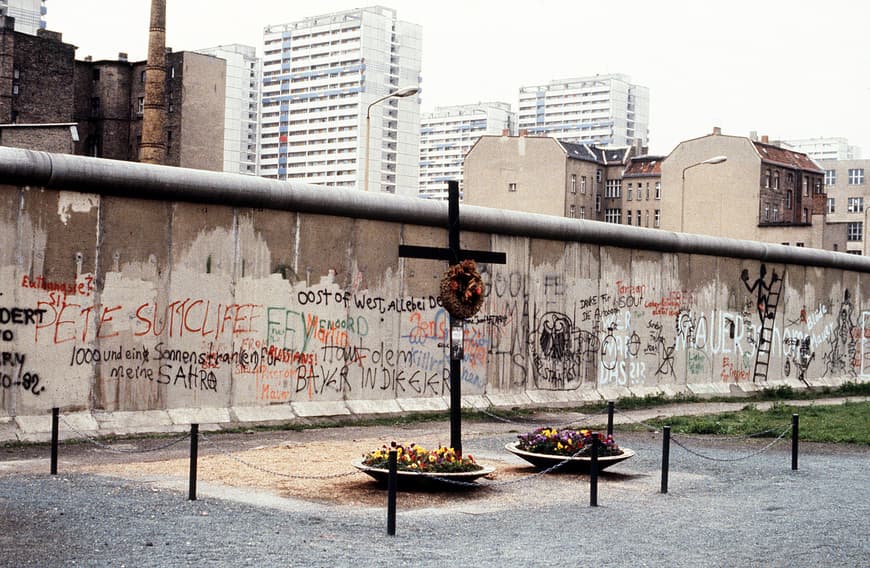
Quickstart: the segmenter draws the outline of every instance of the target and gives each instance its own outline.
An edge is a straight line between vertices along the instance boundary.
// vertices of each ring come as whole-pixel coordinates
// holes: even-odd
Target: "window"
[[[774,190],[778,190],[779,188],[780,174],[779,170],[775,170],[773,173],[773,188]]]
[[[809,196],[809,180],[806,176],[802,178],[803,180],[803,195],[805,196]]]
[[[654,227],[658,228],[659,226],[660,228],[660,223],[661,217],[659,208],[654,211]]]
[[[602,179],[602,171],[601,169],[597,169],[596,172],[596,181],[597,183],[601,183]]]
[[[786,195],[785,209],[792,209],[793,199],[793,191],[791,190],[787,190]]]
[[[764,188],[770,188],[771,182],[771,169],[766,169],[764,175],[764,180],[763,184]]]
[[[858,168],[856,169],[848,169],[848,183],[851,185],[859,185],[864,183],[864,168]]]
[[[137,114],[141,116],[142,115],[144,114],[144,97],[138,97],[137,102]]]
[[[570,183],[570,193],[575,194],[576,194],[577,190],[577,178],[576,174],[571,174]]]
[[[621,224],[621,209],[617,208],[608,208],[605,212],[605,222]]]
[[[809,212],[808,208],[804,208],[803,211],[802,223],[809,223]]]
[[[836,170],[825,170],[824,184],[827,186],[831,186],[836,184]]]
[[[141,83],[145,83],[146,79],[146,72],[144,69],[140,74],[140,81]]]
[[[632,209],[631,211],[630,209],[626,211],[626,225],[632,225]]]
[[[569,218],[576,218],[576,208],[573,204],[569,206],[569,215],[568,213]]]
[[[772,209],[772,221],[775,222],[779,222],[779,208],[775,205]]]
[[[827,213],[832,214],[830,213],[835,213],[835,198],[827,198]]]
[[[605,195],[606,198],[621,198],[621,180],[619,179],[606,180]]]
[[[764,204],[764,208],[763,209],[764,213],[763,218],[765,222],[769,222],[770,220],[770,207],[768,204]]]
[[[95,81],[99,81],[100,79],[100,68],[96,68],[92,70],[92,80]]]
[[[596,213],[600,213],[601,211],[601,195],[600,193],[596,193],[595,200],[595,209]]]
[[[581,181],[580,190],[581,194],[585,194],[586,192],[586,176],[581,176]]]
[[[847,211],[850,213],[862,213],[864,209],[863,204],[863,197],[849,197],[847,201]]]
[[[847,250],[846,252],[847,254],[860,255],[862,254],[860,250]]]
[[[787,172],[786,177],[786,187],[789,188],[793,188],[794,186],[794,177],[793,173],[789,172]]]
[[[650,225],[650,214],[649,210],[646,210],[645,215],[645,227],[649,227]]]
[[[796,242],[796,247],[804,247],[805,245],[805,243],[803,242]]]
[[[626,195],[626,199],[631,202],[633,192],[632,185],[630,182],[627,187]]]
[[[91,100],[91,112],[92,116],[95,116],[99,114],[100,110],[100,98],[98,97],[92,97]]]
[[[581,219],[585,219],[585,206],[581,206],[579,212],[579,218]]]
[[[847,224],[847,241],[861,241],[863,238],[863,222],[851,222]]]
[[[508,183],[508,191],[511,192],[516,192],[517,190],[517,184],[515,183]]]
[[[641,226],[642,221],[641,212],[642,211],[638,210],[636,212],[636,222],[637,226]]]
[[[822,186],[820,178],[813,181],[814,185],[814,193],[816,194],[820,194],[824,191],[822,191]]]
[[[661,197],[661,183],[662,182],[659,181],[655,182],[655,199],[660,201]],[[647,194],[647,199],[649,199],[649,194]]]

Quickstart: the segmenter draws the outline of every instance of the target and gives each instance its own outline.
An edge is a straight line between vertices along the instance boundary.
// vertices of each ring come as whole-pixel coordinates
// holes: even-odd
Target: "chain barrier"
[[[522,421],[502,417],[483,408],[472,407],[474,411],[479,412],[487,416],[504,423],[526,426],[539,424],[541,420],[535,420],[533,419]],[[568,428],[590,418],[607,413],[606,408],[605,410],[589,414],[580,414],[580,417],[557,428],[561,429]]]
[[[618,413],[625,417],[628,421],[645,427],[649,432],[658,433],[660,432],[660,429],[653,426],[647,423],[633,418],[629,415],[622,411],[618,409],[614,409],[616,413]]]
[[[101,442],[95,438],[77,429],[73,426],[62,416],[58,418],[67,428],[97,447],[110,452],[120,454],[132,454],[149,453],[163,450],[171,447],[189,438],[190,434],[186,433],[182,436],[159,446],[142,449],[126,449],[116,448]]]
[[[720,458],[712,457],[691,449],[672,436],[671,439],[675,444],[687,451],[687,452],[703,459],[719,462],[735,462],[751,458],[765,452],[783,439],[791,430],[791,426],[788,426],[780,435],[768,444],[758,450],[737,458]]]
[[[309,480],[328,479],[334,479],[354,475],[362,472],[356,470],[334,474],[320,475],[310,475],[290,474],[271,470],[244,460],[221,448],[203,434],[201,432],[199,436],[219,452],[237,463],[258,471],[275,476],[293,479],[305,479]]]
[[[679,435],[684,438],[712,441],[731,441],[736,440],[760,438],[779,431],[777,428],[770,428],[770,429],[754,433],[736,436],[715,436],[696,434],[679,433]],[[620,413],[630,422],[643,426],[653,433],[660,433],[661,430],[646,422],[637,420],[622,411],[615,409],[615,411]]]

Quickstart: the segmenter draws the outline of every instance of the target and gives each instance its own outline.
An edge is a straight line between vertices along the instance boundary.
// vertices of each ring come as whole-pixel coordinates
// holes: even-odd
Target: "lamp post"
[[[372,107],[379,103],[391,98],[403,98],[413,96],[419,92],[419,87],[412,86],[402,88],[377,99],[368,105],[365,119],[366,121],[365,152],[365,167],[364,190],[368,192],[369,180],[370,154],[370,143],[371,121],[370,115]]]
[[[720,155],[690,165],[682,169],[681,194],[681,215],[680,232],[684,232],[685,210],[685,181],[686,171],[694,167],[707,164],[718,164],[727,161],[727,156]]]

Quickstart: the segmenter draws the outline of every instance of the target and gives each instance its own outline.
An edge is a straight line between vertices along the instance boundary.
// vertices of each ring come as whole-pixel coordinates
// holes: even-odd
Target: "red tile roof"
[[[818,173],[825,173],[822,169],[805,154],[781,148],[780,147],[753,141],[757,151],[763,162],[767,162],[798,169]]]
[[[661,166],[665,157],[651,156],[649,157],[639,157],[631,159],[624,172],[623,177],[636,177],[661,176]]]

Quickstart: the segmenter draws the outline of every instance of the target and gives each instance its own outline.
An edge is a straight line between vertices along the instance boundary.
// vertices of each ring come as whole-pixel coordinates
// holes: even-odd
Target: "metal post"
[[[59,408],[52,408],[52,419],[51,442],[50,473],[52,475],[57,475],[58,450],[59,434]]]
[[[396,534],[396,502],[397,480],[397,451],[393,449],[389,451],[388,464],[388,496],[387,519],[387,529],[388,535],[393,536]]]
[[[462,456],[461,425],[461,366],[463,354],[464,328],[462,320],[450,316],[450,350],[451,354],[450,361],[450,418],[451,446],[458,455]]]
[[[599,434],[596,432],[592,432],[592,450],[590,468],[590,506],[597,507],[598,505],[598,456],[600,445]]]
[[[608,401],[608,412],[607,433],[608,437],[613,435],[614,406],[614,401],[610,400],[612,401]]]
[[[666,494],[668,491],[669,456],[670,430],[670,426],[664,426],[663,431],[662,461],[661,478],[661,493]]]
[[[191,439],[190,446],[190,459],[189,482],[189,500],[196,500],[197,465],[198,453],[198,424],[191,424],[191,430],[190,435]]]
[[[799,420],[799,414],[793,414],[792,419],[792,470],[798,470],[798,442]]]

